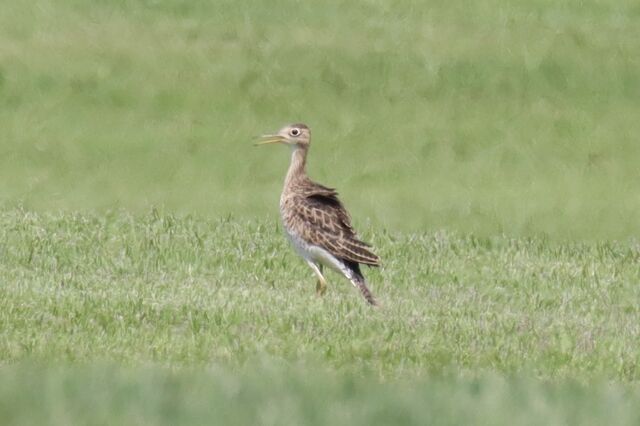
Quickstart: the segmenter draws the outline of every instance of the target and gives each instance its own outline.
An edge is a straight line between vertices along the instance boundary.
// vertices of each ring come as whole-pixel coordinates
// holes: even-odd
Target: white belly
[[[316,245],[310,244],[295,234],[285,229],[285,232],[287,236],[297,253],[306,260],[314,263],[317,265],[324,265],[344,275],[351,280],[351,272],[341,261],[324,249]]]

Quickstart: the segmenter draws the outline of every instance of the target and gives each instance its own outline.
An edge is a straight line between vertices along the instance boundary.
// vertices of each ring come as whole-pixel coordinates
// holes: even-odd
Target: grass
[[[328,1],[316,4],[293,1],[115,0],[38,0],[0,3],[0,424],[200,423],[315,424],[469,424],[638,424],[639,338],[639,178],[640,8],[633,0],[430,1]],[[313,178],[339,189],[365,239],[371,241],[385,261],[383,269],[365,271],[385,308],[371,311],[348,284],[332,275],[328,296],[316,299],[312,274],[287,248],[277,222],[277,199],[288,156],[283,150],[251,148],[252,136],[298,121],[309,123],[314,134],[310,168]]]
[[[3,283],[0,309],[2,322],[13,326],[4,330],[0,357],[6,361],[90,361],[98,358],[126,363],[149,362],[178,367],[222,363],[239,366],[262,354],[291,361],[317,358],[331,367],[391,377],[452,370],[468,374],[484,371],[516,372],[524,370],[542,378],[613,378],[627,382],[640,379],[639,317],[639,247],[612,243],[556,245],[537,239],[481,238],[443,233],[416,235],[368,233],[386,263],[382,271],[370,270],[367,274],[384,307],[379,311],[370,309],[349,284],[333,275],[329,294],[323,299],[315,298],[313,274],[290,251],[275,224],[226,220],[210,221],[153,214],[138,218],[116,213],[106,216],[39,215],[12,210],[2,215],[0,279]]]
[[[640,10],[633,0],[507,2],[492,0],[438,3],[377,1],[358,3],[335,0],[314,6],[296,2],[166,0],[81,2],[73,0],[40,0],[32,2],[6,2],[0,8],[0,173],[0,198],[6,206],[22,205],[32,210],[102,211],[116,207],[142,213],[155,204],[174,212],[249,218],[275,213],[275,200],[288,158],[282,150],[252,149],[251,137],[293,121],[307,122],[314,132],[311,172],[319,181],[338,186],[357,217],[369,216],[378,225],[409,232],[441,228],[484,235],[543,235],[563,239],[608,239],[640,234],[636,213],[640,209],[638,159],[640,75]]]
[[[433,410],[444,412],[461,403],[462,411],[443,418],[443,424],[465,423],[466,415],[492,417],[493,408],[500,411],[495,423],[509,424],[517,410],[521,423],[562,424],[568,416],[593,420],[606,417],[613,406],[625,407],[618,420],[622,424],[638,418],[636,386],[640,371],[638,288],[640,247],[628,243],[554,243],[544,239],[483,238],[442,232],[409,235],[364,229],[386,262],[384,268],[367,273],[384,306],[380,311],[369,308],[347,282],[332,274],[326,298],[315,298],[313,274],[288,249],[276,222],[248,222],[174,216],[155,211],[139,217],[122,212],[99,215],[42,214],[6,209],[0,216],[0,318],[0,357],[4,365],[0,371],[9,383],[21,382],[15,403],[4,402],[5,419],[39,420],[57,411],[68,413],[59,422],[101,423],[109,412],[133,422],[139,415],[158,423],[195,422],[215,412],[244,424],[247,418],[268,425],[278,419],[288,424],[338,422],[416,423]],[[45,398],[35,411],[24,409],[31,398]],[[86,386],[98,396],[77,397]],[[253,401],[252,409],[241,415],[244,402]],[[227,386],[239,386],[240,393],[228,394]],[[118,396],[123,388],[134,400]],[[540,407],[540,417],[526,421]],[[590,408],[576,414],[584,404]],[[5,396],[13,385],[5,385]]]
[[[386,384],[361,378],[314,370],[269,365],[241,374],[233,374],[218,368],[201,371],[171,372],[148,368],[140,369],[115,368],[107,365],[82,368],[25,366],[11,371],[0,371],[0,415],[7,424],[19,425],[42,424],[151,424],[164,425],[187,424],[252,424],[269,425],[282,424],[337,425],[358,424],[369,425],[414,424],[452,425],[457,424],[526,425],[568,425],[637,424],[640,418],[637,402],[640,392],[636,386],[630,389],[616,384],[597,383],[588,388],[576,383],[551,384],[525,379],[504,378],[493,375],[475,379],[445,378]],[[19,411],[14,408],[26,406],[32,409]]]

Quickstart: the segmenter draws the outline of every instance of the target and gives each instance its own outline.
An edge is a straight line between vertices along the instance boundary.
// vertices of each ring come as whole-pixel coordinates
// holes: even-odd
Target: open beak
[[[286,139],[282,136],[276,134],[274,135],[265,135],[261,136],[261,141],[254,144],[256,146],[264,145],[268,144],[283,143]]]

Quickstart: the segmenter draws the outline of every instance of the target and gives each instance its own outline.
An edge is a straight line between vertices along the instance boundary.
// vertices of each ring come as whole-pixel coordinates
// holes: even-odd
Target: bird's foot
[[[326,282],[322,281],[323,280],[318,280],[316,286],[316,293],[318,297],[323,297],[326,292],[327,289]]]

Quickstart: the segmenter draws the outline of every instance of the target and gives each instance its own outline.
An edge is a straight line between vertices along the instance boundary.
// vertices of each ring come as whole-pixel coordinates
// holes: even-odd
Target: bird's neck
[[[292,148],[292,153],[290,165],[285,179],[285,186],[291,185],[301,178],[306,177],[306,160],[308,149],[308,147],[304,146],[299,146],[297,145]]]

